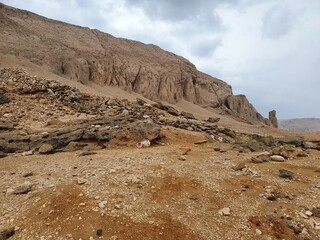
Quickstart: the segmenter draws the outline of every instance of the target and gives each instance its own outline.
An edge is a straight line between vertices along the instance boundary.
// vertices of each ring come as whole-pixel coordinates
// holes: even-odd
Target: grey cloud
[[[221,44],[221,39],[209,39],[207,40],[198,42],[192,46],[192,54],[196,56],[197,57],[203,58],[207,58],[212,57],[214,53]]]
[[[320,56],[309,60],[308,64],[303,64],[305,60],[303,60],[300,52],[294,52],[271,62],[265,61],[258,67],[254,68],[249,74],[238,76],[242,78],[241,82],[232,84],[233,88],[237,90],[237,93],[244,93],[254,104],[257,110],[265,116],[268,116],[268,111],[275,109],[279,118],[286,119],[304,117],[316,117],[320,118],[320,109],[316,106],[320,106],[320,99],[318,91],[320,88],[320,69],[317,67],[320,63]]]
[[[90,0],[77,0],[75,1],[79,7],[84,8],[89,8],[87,7],[91,8],[94,8],[95,2]]]
[[[209,1],[205,0],[164,0],[160,1],[138,0],[125,0],[129,6],[140,7],[152,18],[157,19],[168,21],[180,21],[193,19],[198,17],[207,19],[210,18],[215,19],[214,13],[214,9],[220,5],[238,2],[238,0],[229,0],[225,1],[213,0]]]
[[[262,20],[262,25],[261,29],[263,36],[264,36],[271,39],[275,39],[280,37],[284,35],[290,31],[293,25],[293,18],[292,13],[291,13],[287,10],[283,8],[274,7],[272,8],[266,12]]]

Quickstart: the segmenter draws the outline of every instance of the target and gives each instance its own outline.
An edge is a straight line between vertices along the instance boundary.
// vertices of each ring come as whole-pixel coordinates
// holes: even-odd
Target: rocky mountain
[[[299,119],[295,119],[281,120],[279,122],[279,128],[295,131],[312,132],[320,132],[320,119],[316,118],[303,118]]]
[[[198,71],[194,65],[184,58],[163,50],[154,45],[115,37],[97,30],[73,25],[49,19],[26,11],[13,8],[0,3],[0,52],[6,56],[13,56],[33,63],[61,77],[80,82],[85,85],[91,82],[101,85],[116,86],[130,93],[135,92],[153,101],[164,101],[173,104],[183,100],[205,107],[220,109],[236,117],[251,123],[262,123],[271,125],[270,121],[262,117],[249,102],[244,95],[238,96],[233,95],[231,86],[223,81]]]

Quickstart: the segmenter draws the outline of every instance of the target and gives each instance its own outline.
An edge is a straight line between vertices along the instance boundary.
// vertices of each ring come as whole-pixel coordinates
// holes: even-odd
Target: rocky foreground
[[[277,137],[243,133],[220,127],[218,118],[210,118],[206,121],[197,120],[191,113],[179,112],[171,106],[160,103],[148,104],[141,99],[134,102],[88,95],[54,81],[30,76],[23,69],[0,69],[0,203],[0,239],[180,239],[320,239],[320,138],[306,141],[303,137],[295,136]]]

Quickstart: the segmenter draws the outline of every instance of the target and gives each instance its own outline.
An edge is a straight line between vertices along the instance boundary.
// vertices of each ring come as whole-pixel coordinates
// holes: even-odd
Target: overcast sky
[[[118,37],[122,37],[155,44],[166,50],[170,51],[185,57],[195,64],[199,70],[224,80],[232,86],[234,94],[245,94],[258,111],[267,117],[269,110],[275,109],[280,119],[307,117],[320,117],[320,0],[166,0],[37,0],[0,0],[6,4],[31,11],[47,17],[79,25],[98,29]]]

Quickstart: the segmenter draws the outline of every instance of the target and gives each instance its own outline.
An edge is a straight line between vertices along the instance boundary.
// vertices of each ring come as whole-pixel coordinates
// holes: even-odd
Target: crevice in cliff
[[[134,90],[135,92],[135,88],[136,84],[140,77],[140,74],[142,66],[140,64],[139,69],[136,75],[134,80],[131,84],[133,92]]]
[[[60,68],[62,75],[65,75],[65,67],[63,62],[62,61]]]
[[[89,71],[88,78],[89,81],[93,80],[93,70],[91,66],[92,65],[89,65],[88,70]]]

